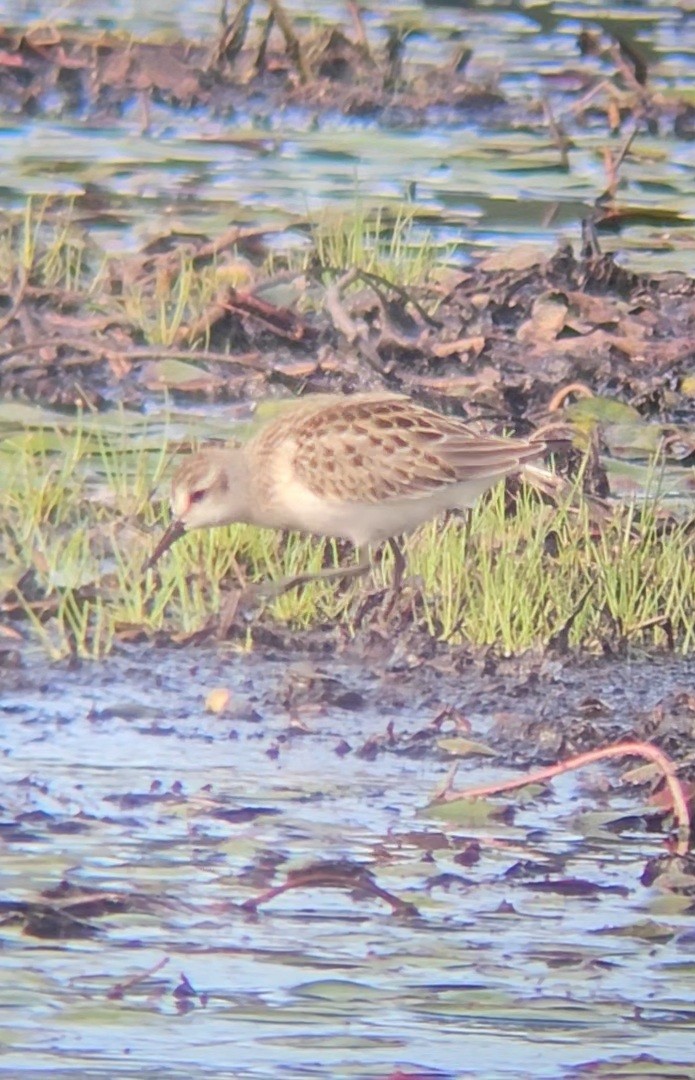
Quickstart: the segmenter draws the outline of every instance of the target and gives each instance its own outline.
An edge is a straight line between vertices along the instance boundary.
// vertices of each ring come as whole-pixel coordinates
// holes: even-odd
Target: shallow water
[[[0,1019],[1,1071],[33,1075],[130,1076],[385,1076],[411,1068],[434,1075],[514,1078],[571,1076],[577,1066],[655,1057],[650,1076],[672,1075],[658,1062],[692,1062],[695,943],[687,898],[640,881],[647,860],[663,853],[663,835],[644,832],[639,797],[622,788],[611,794],[598,783],[616,770],[593,769],[590,780],[562,777],[541,798],[498,800],[514,810],[511,817],[464,824],[427,814],[425,807],[450,766],[445,755],[416,737],[446,704],[456,704],[472,725],[470,737],[495,745],[495,720],[516,709],[548,719],[561,701],[566,721],[586,698],[600,698],[611,717],[606,729],[630,728],[636,714],[693,685],[695,670],[690,660],[588,665],[510,684],[506,690],[472,668],[465,679],[425,671],[420,675],[366,669],[349,659],[316,665],[279,655],[261,660],[232,652],[154,650],[72,670],[32,664],[9,675],[1,698],[4,820],[3,899],[28,902],[62,880],[131,898],[128,911],[84,916],[97,935],[87,939],[25,936],[21,922],[5,921]],[[367,863],[380,887],[418,906],[419,916],[396,916],[380,901],[341,889],[295,888],[249,914],[237,905],[283,881],[288,871],[328,858]],[[502,757],[464,760],[456,782],[462,787],[511,774],[512,765]],[[232,690],[229,712],[215,716],[203,707],[207,692],[220,685]],[[373,755],[359,752],[392,721],[401,740]],[[113,1000],[108,992],[164,962],[163,966]],[[176,996],[184,974],[189,981],[196,996]],[[599,828],[597,810],[624,821]],[[480,858],[467,858],[476,839]]]
[[[83,201],[91,234],[108,252],[136,250],[148,239],[178,228],[217,234],[233,223],[285,230],[275,243],[301,247],[303,236],[296,228],[327,213],[409,206],[420,222],[420,236],[436,243],[449,260],[465,261],[472,252],[527,243],[552,249],[559,241],[579,241],[579,224],[607,187],[604,153],[625,136],[608,136],[603,119],[576,129],[573,110],[585,78],[603,74],[598,62],[579,58],[577,34],[603,20],[634,39],[650,60],[650,82],[666,100],[695,93],[695,32],[678,5],[624,4],[614,8],[584,0],[545,7],[479,4],[458,13],[454,7],[377,5],[364,19],[374,49],[382,47],[394,11],[423,28],[407,42],[406,63],[446,62],[464,42],[473,52],[467,75],[477,86],[499,88],[508,103],[465,110],[436,109],[423,125],[396,108],[376,122],[291,106],[273,111],[252,102],[240,104],[233,118],[177,111],[153,103],[146,115],[136,101],[121,118],[101,127],[89,118],[52,116],[51,101],[42,102],[42,118],[6,117],[0,139],[3,179],[0,207],[21,207],[27,196],[73,198],[78,215]],[[690,234],[695,220],[695,149],[692,140],[672,137],[667,123],[657,136],[641,129],[620,171],[619,204],[643,210],[678,212],[681,219],[624,224],[618,246],[622,259],[637,269],[692,270]],[[109,21],[92,6],[77,2],[64,8],[44,3],[4,4],[0,1],[0,18],[12,24],[54,19],[87,27],[113,27],[139,34],[171,32],[209,41],[217,31],[217,13],[208,3],[139,5],[122,3]],[[343,3],[297,3],[287,4],[304,33],[319,19],[347,22]],[[566,169],[539,112],[545,99],[557,124],[565,125],[573,140]],[[94,217],[94,200],[105,209]]]

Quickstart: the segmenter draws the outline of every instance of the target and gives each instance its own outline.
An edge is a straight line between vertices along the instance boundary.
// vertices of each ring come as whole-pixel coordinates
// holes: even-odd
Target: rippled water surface
[[[65,928],[63,940],[38,920],[23,934],[19,917],[5,916],[0,1021],[3,1072],[91,1076],[387,1076],[409,1069],[438,1076],[559,1077],[588,1062],[618,1063],[652,1055],[651,1076],[671,1076],[666,1063],[692,1063],[695,939],[687,899],[642,882],[646,860],[663,852],[662,837],[645,833],[635,797],[568,777],[531,801],[509,800],[506,818],[457,821],[453,810],[432,815],[425,808],[449,767],[444,754],[418,751],[417,732],[451,702],[466,710],[467,687],[451,677],[424,681],[421,691],[400,690],[401,675],[336,661],[316,666],[282,657],[263,661],[222,651],[155,652],[73,670],[38,665],[30,682],[22,675],[0,700],[4,786],[3,898],[18,906],[63,880],[128,901],[124,911],[77,912],[90,936]],[[692,663],[600,665],[571,680],[571,700],[601,699],[615,722],[693,684]],[[346,860],[369,865],[380,888],[416,905],[419,915],[399,916],[378,899],[339,889],[302,887],[275,898],[253,915],[238,906],[313,861]],[[463,764],[458,783],[466,786],[510,774],[510,764],[476,757]],[[492,692],[491,707],[468,710],[473,737],[485,741],[492,720],[515,700]],[[527,692],[524,708],[548,715],[559,693],[552,683]],[[203,707],[210,688],[231,688],[229,711],[216,716]],[[391,724],[403,740],[397,750],[367,751]]]

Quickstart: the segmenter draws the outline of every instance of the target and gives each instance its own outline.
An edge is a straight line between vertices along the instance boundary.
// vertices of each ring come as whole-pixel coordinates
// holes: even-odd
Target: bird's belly
[[[282,495],[277,521],[267,521],[266,524],[349,540],[356,546],[378,543],[390,537],[409,532],[446,510],[470,506],[475,500],[495,480],[485,479],[449,485],[427,494],[398,499],[389,499],[377,503],[333,501],[318,497],[302,485],[288,485]]]

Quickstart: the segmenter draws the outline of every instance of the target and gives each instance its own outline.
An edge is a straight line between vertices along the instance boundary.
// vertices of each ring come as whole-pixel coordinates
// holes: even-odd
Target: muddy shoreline
[[[476,58],[466,40],[464,20],[443,27],[381,15],[366,22],[358,5],[348,5],[351,20],[330,23],[293,16],[278,3],[256,6],[241,2],[232,19],[206,40],[191,40],[169,33],[167,41],[134,37],[113,29],[82,29],[48,21],[26,27],[7,25],[0,30],[4,77],[0,86],[0,109],[6,113],[33,117],[74,115],[101,123],[118,122],[130,109],[139,109],[146,129],[154,115],[191,111],[232,121],[251,112],[258,122],[272,120],[284,110],[302,110],[315,122],[340,116],[375,121],[384,127],[411,130],[433,123],[455,126],[472,121],[494,125],[506,122],[543,130],[547,124],[547,106],[538,95],[524,102],[504,89],[496,69],[476,71]],[[620,21],[594,21],[590,8],[576,26],[574,62],[564,57],[565,68],[542,72],[544,88],[560,99],[586,93],[586,102],[570,119],[578,127],[605,124],[614,129],[648,103],[647,118],[651,131],[672,131],[680,138],[693,138],[695,110],[686,95],[651,93],[650,78],[659,89],[663,78],[652,52]],[[622,91],[618,110],[614,95],[592,93],[598,73]],[[557,19],[540,17],[536,30],[538,39],[551,38]],[[416,47],[423,38],[431,47],[424,59]],[[558,129],[552,133],[559,150],[566,134]]]
[[[234,704],[224,718],[225,728],[254,714],[265,739],[285,738],[295,722],[308,718],[309,728],[319,734],[325,716],[333,729],[341,714],[365,719],[364,744],[350,747],[350,752],[363,752],[368,742],[375,757],[390,752],[422,756],[435,752],[443,729],[453,731],[459,721],[472,728],[472,738],[483,737],[508,766],[525,768],[552,763],[571,754],[627,739],[652,740],[689,770],[695,770],[695,660],[691,657],[676,658],[666,653],[635,654],[634,658],[532,655],[502,659],[492,650],[480,651],[436,645],[430,640],[409,647],[384,643],[381,650],[354,643],[334,651],[326,641],[312,654],[302,643],[294,648],[259,646],[248,655],[228,646],[181,648],[146,646],[118,647],[106,661],[47,664],[37,656],[4,656],[3,699],[26,695],[28,708],[79,690],[81,699],[94,697],[92,720],[107,719],[127,702],[127,713],[136,717],[139,703],[149,702],[143,713],[175,731],[177,721],[195,716],[213,731],[219,722],[205,713],[204,697],[214,687],[230,687]],[[172,714],[170,703],[160,712],[157,701],[169,702],[173,692],[181,699]],[[398,718],[405,713],[410,717],[407,730],[399,730]],[[267,730],[262,717],[274,717]]]

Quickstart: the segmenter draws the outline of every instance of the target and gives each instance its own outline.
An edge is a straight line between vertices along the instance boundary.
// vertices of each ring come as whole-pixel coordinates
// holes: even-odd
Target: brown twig
[[[402,298],[403,304],[411,304],[421,317],[425,323],[434,328],[439,329],[442,327],[443,323],[429,315],[421,304],[409,294],[409,293],[404,287],[381,276],[360,268],[358,268],[357,273],[364,281],[373,285],[380,285],[386,289],[390,289]]]
[[[616,155],[607,147],[604,148],[604,164],[607,179],[606,188],[600,199],[615,198],[619,180],[618,172],[637,134],[636,124],[627,134]]]
[[[253,71],[255,75],[262,75],[265,70],[267,52],[271,33],[275,24],[274,14],[271,9],[266,19],[263,28],[261,38],[253,65]]]
[[[241,0],[235,14],[230,22],[227,21],[226,2],[221,13],[221,26],[220,35],[214,51],[214,63],[218,65],[222,57],[231,65],[243,47],[247,36],[253,0]]]
[[[348,0],[347,6],[352,23],[356,43],[362,51],[366,59],[373,63],[373,61],[363,20],[363,12],[360,4],[355,0]]]
[[[300,341],[316,332],[290,308],[277,306],[250,292],[241,292],[229,286],[224,304],[225,310],[246,315],[259,321],[278,336],[295,341]]]
[[[156,276],[167,271],[175,272],[181,266],[182,256],[186,256],[194,268],[213,261],[227,249],[241,247],[260,240],[267,235],[286,231],[287,225],[271,225],[260,228],[254,227],[244,228],[232,226],[216,237],[203,243],[195,250],[191,244],[186,250],[178,246],[170,250],[150,254],[146,253],[134,260],[140,266],[140,276],[133,274],[139,286],[144,287],[156,280]],[[303,224],[301,220],[295,223],[299,228]]]
[[[558,150],[560,157],[560,165],[562,169],[569,170],[569,158],[568,151],[574,147],[574,144],[562,127],[560,122],[555,117],[553,111],[551,102],[547,99],[543,99],[543,107],[549,132],[554,145]]]
[[[562,115],[577,115],[583,111],[591,102],[594,98],[605,90],[609,95],[616,93],[609,79],[602,79],[584,93],[580,99],[572,103],[562,110]]]
[[[361,271],[354,268],[349,270],[332,286],[328,287],[325,297],[325,306],[332,319],[336,329],[344,335],[350,344],[355,347],[374,371],[384,378],[387,373],[376,347],[369,339],[366,328],[360,327],[347,311],[342,302],[340,294],[344,289],[361,275]]]
[[[345,337],[349,344],[353,344],[359,336],[359,330],[354,320],[347,311],[342,303],[341,292],[357,279],[357,269],[353,268],[332,284],[327,287],[324,299],[324,307],[328,312],[336,329]]]
[[[580,397],[587,398],[594,397],[594,393],[589,386],[579,381],[575,381],[560,388],[554,393],[547,407],[547,412],[554,412],[559,410],[564,404],[566,400],[570,395],[575,394]]]
[[[393,913],[398,915],[415,916],[419,913],[412,903],[404,901],[383,889],[377,884],[371,871],[366,867],[346,861],[342,862],[338,861],[312,864],[290,873],[283,884],[269,889],[242,904],[242,908],[247,911],[256,911],[259,906],[292,889],[299,888],[334,888],[345,889],[383,900],[391,907]]]
[[[169,962],[169,958],[165,957],[150,968],[131,977],[131,978],[115,984],[106,994],[107,999],[112,1000],[121,1000],[124,996],[126,991],[136,986],[156,974],[166,966]]]
[[[410,304],[426,324],[436,329],[441,329],[443,323],[427,313],[423,306],[411,295],[406,288],[375,273],[356,267],[348,268],[329,265],[322,265],[321,270],[329,273],[342,275],[336,286],[341,290],[358,278],[378,291],[378,287],[394,292],[400,297],[404,305]]]

